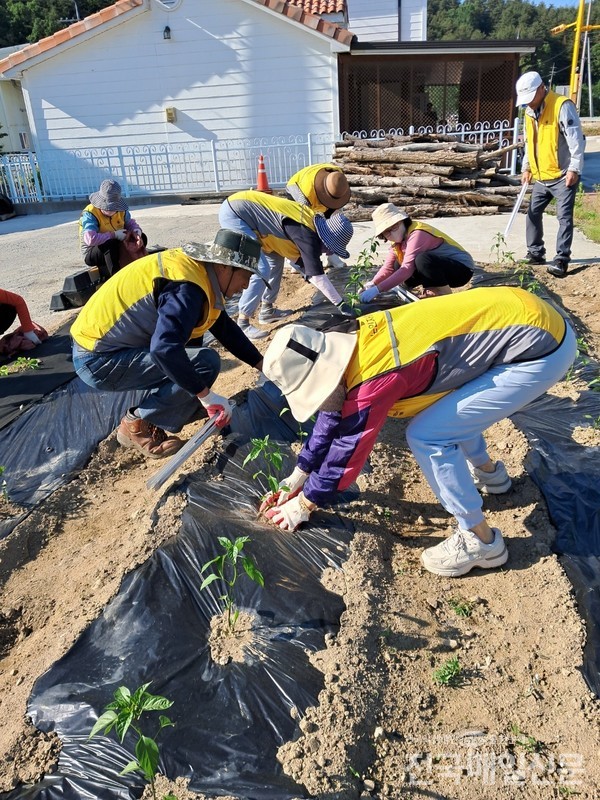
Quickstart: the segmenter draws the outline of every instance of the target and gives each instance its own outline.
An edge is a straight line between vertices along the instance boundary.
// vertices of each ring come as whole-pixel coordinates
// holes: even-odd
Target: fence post
[[[512,151],[511,155],[510,174],[514,175],[516,174],[517,156],[518,148],[516,148]],[[513,129],[513,139],[512,144],[516,144],[518,141],[520,124],[518,115],[515,119]]]
[[[38,169],[37,160],[34,154],[29,150],[28,155],[32,176],[36,194],[36,200],[42,201],[45,199],[43,189],[38,174]]]
[[[10,198],[15,203],[19,202],[19,198],[12,174],[12,165],[10,161],[8,156],[6,157],[3,156],[2,159],[4,161],[5,169],[6,180],[9,188]]]
[[[218,165],[216,149],[215,142],[212,138],[210,142],[211,148],[212,159],[213,165],[214,179],[215,191],[218,192],[220,191],[220,186],[218,172]]]
[[[311,165],[313,164],[313,159],[312,138],[312,134],[309,132],[307,135],[308,158],[308,164]]]

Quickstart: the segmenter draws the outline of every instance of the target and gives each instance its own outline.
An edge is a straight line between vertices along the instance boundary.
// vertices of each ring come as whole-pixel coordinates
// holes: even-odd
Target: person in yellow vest
[[[371,281],[367,282],[359,296],[360,302],[369,303],[381,293],[386,292],[401,284],[410,288],[423,286],[421,297],[430,297],[452,293],[452,289],[465,285],[472,277],[475,265],[470,254],[450,237],[428,224],[411,219],[405,211],[390,202],[377,207],[372,215],[376,236],[393,243],[383,265]]]
[[[285,257],[297,266],[302,275],[345,315],[354,316],[353,311],[325,274],[320,258],[323,252],[332,252],[344,259],[350,256],[346,248],[353,234],[353,226],[349,219],[339,212],[329,218],[316,213],[307,205],[255,190],[236,192],[223,202],[219,210],[219,225],[258,237],[263,251],[259,265],[260,277],[255,275],[239,300],[238,324],[252,340],[268,336],[268,332],[253,325],[249,322],[261,304],[258,321],[266,324],[280,320],[294,311],[280,310],[274,307],[282,279]],[[271,288],[265,290],[260,276],[268,281]]]
[[[527,264],[540,265],[547,263],[543,231],[543,213],[550,202],[556,198],[556,210],[559,226],[556,243],[556,255],[546,271],[557,277],[565,277],[570,262],[573,233],[573,213],[578,185],[583,168],[583,157],[585,142],[580,120],[575,105],[569,98],[559,95],[545,86],[539,73],[531,71],[521,76],[516,84],[517,106],[525,106],[525,153],[523,158],[521,179],[522,183],[534,183],[528,209],[526,222]]]
[[[149,390],[143,400],[123,417],[117,429],[117,439],[122,446],[136,449],[148,458],[163,458],[176,452],[184,445],[181,439],[165,432],[177,433],[189,422],[207,415],[221,428],[230,420],[232,408],[228,400],[211,389],[220,369],[220,358],[215,349],[201,346],[201,337],[208,331],[234,356],[260,371],[262,367],[262,356],[225,311],[225,300],[246,288],[252,275],[257,273],[261,244],[255,239],[230,230],[219,230],[212,244],[189,243],[182,247],[149,255],[126,266],[98,289],[84,306],[71,329],[74,367],[80,378],[91,387],[108,391]]]
[[[333,164],[327,163],[320,163],[305,167],[296,172],[289,180],[286,186],[286,192],[289,197],[302,205],[308,205],[314,212],[323,214],[326,218],[342,208],[349,202],[351,195],[351,190],[346,177],[341,168]],[[338,256],[332,253],[328,253],[323,256],[325,265],[331,267],[341,268],[346,266],[345,262]]]
[[[101,184],[98,191],[92,193],[89,197],[90,202],[82,212],[79,222],[79,237],[82,254],[86,265],[98,267],[102,279],[107,279],[135,257],[145,254],[147,238],[136,221],[131,216],[126,202],[122,197],[121,187],[117,181],[107,178]],[[134,253],[133,258],[128,252]]]
[[[480,493],[502,494],[512,486],[503,462],[490,460],[483,434],[488,427],[523,408],[564,377],[576,354],[576,337],[571,327],[553,306],[528,291],[511,287],[480,288],[376,312],[345,323],[347,329],[323,332],[300,325],[288,325],[277,331],[264,357],[263,373],[281,390],[295,419],[302,423],[318,411],[313,431],[303,446],[293,473],[281,482],[278,491],[267,496],[260,509],[282,530],[295,530],[318,507],[328,504],[357,478],[388,416],[413,418],[406,431],[408,445],[440,503],[455,519],[458,527],[449,538],[423,552],[422,561],[428,571],[450,577],[463,575],[474,567],[489,568],[504,565],[508,556],[501,532],[486,523]]]

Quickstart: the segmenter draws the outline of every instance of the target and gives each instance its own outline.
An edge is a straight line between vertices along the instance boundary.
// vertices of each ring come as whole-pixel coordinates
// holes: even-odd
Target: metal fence
[[[264,156],[269,183],[272,188],[283,188],[290,176],[303,167],[315,163],[328,162],[333,158],[335,139],[330,136],[309,134],[297,136],[199,142],[61,150],[45,153],[38,158],[34,152],[0,155],[0,192],[16,203],[86,199],[107,176],[117,179],[126,197],[175,194],[187,195],[230,192],[256,186],[259,154]],[[400,135],[417,132],[450,134],[461,141],[481,144],[497,140],[500,148],[518,140],[518,122],[498,121],[473,125],[422,126],[418,128],[352,132],[352,136],[360,138],[382,138],[387,134]]]

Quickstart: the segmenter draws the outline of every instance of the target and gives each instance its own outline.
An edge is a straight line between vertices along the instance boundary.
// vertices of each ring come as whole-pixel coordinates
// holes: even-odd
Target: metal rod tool
[[[504,232],[504,239],[506,240],[519,210],[523,201],[526,192],[529,186],[529,183],[523,183],[520,191],[518,195],[513,208],[509,219]]]

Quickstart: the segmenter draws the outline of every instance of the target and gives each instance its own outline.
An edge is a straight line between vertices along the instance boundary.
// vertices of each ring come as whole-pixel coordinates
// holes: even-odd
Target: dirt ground
[[[596,797],[600,779],[600,730],[597,698],[591,694],[580,674],[585,631],[577,612],[569,583],[550,547],[554,534],[542,496],[522,467],[529,444],[508,419],[488,431],[491,455],[504,461],[515,484],[510,494],[485,500],[489,523],[503,530],[511,554],[506,568],[483,574],[480,570],[454,581],[429,574],[420,566],[419,553],[449,532],[449,517],[437,503],[405,445],[403,421],[389,419],[371,457],[372,472],[359,478],[362,493],[348,512],[357,530],[344,571],[323,576],[329,588],[343,595],[345,606],[340,629],[312,659],[325,678],[318,705],[306,711],[294,739],[278,751],[284,770],[316,799],[339,800],[362,797],[515,798]],[[55,765],[61,745],[55,736],[35,732],[24,714],[34,681],[61,656],[117,592],[123,578],[171,536],[185,502],[182,492],[168,487],[159,497],[145,488],[146,480],[161,467],[119,447],[113,434],[99,445],[87,468],[38,507],[0,545],[2,596],[0,607],[0,791],[38,780]],[[540,270],[539,278],[573,315],[596,360],[600,356],[599,267],[579,267],[561,281]],[[243,365],[221,375],[215,390],[230,396],[255,384],[255,372]],[[280,306],[296,309],[310,301],[311,288],[294,276],[285,274]],[[185,466],[185,471],[210,474],[220,441],[210,440]],[[461,668],[457,686],[436,685],[432,672],[455,656]],[[600,446],[600,433],[584,425],[575,435],[588,445]],[[556,386],[553,393],[575,397],[584,384],[576,380]],[[171,787],[180,799],[199,796],[180,786]]]

